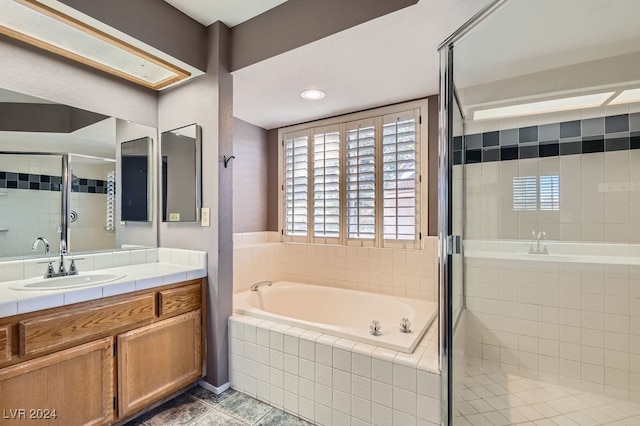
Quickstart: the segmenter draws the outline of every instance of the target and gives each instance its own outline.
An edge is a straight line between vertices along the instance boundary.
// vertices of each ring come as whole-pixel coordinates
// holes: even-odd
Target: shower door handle
[[[461,254],[461,236],[457,235],[449,235],[447,238],[447,251],[449,255],[460,254]]]

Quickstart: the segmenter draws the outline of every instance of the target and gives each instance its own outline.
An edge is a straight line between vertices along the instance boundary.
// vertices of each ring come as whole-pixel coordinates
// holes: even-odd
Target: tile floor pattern
[[[234,390],[230,389],[219,395],[213,393],[201,387],[197,386],[132,421],[128,422],[125,426],[216,426],[220,425],[231,426],[274,426],[278,425],[295,426],[310,426],[311,424],[303,420]]]
[[[492,367],[480,367],[468,364],[455,408],[456,413],[455,426],[500,426],[505,425],[550,426],[595,426],[599,425],[640,426],[640,404],[621,400],[543,382],[501,372]]]

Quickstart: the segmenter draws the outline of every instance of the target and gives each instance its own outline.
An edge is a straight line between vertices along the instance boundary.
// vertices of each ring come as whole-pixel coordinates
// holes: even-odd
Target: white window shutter
[[[346,124],[346,146],[345,150],[346,160],[346,176],[347,238],[354,239],[374,240],[376,232],[376,186],[375,121],[371,119]]]
[[[416,240],[417,228],[418,200],[417,185],[418,181],[417,166],[418,160],[417,119],[415,110],[401,113],[388,115],[383,117],[382,130],[382,179],[383,191],[382,195],[383,209],[383,235],[385,240]]]
[[[291,134],[284,137],[284,171],[285,175],[284,184],[284,204],[285,212],[284,217],[285,223],[284,231],[287,236],[308,236],[308,194],[309,172],[309,138],[307,134]]]
[[[331,128],[314,128],[313,138],[313,236],[319,238],[339,238],[340,234],[340,134],[338,125]]]

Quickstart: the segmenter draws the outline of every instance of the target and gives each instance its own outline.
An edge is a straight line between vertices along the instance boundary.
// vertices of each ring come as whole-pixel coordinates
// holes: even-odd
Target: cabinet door
[[[162,321],[117,336],[119,406],[119,417],[128,416],[188,385],[198,379],[202,373],[201,350],[201,318],[200,309]]]
[[[114,389],[113,352],[112,338],[108,337],[69,349],[11,366],[0,370],[0,423],[15,425],[59,425],[64,426],[109,424],[113,417],[113,393]]]

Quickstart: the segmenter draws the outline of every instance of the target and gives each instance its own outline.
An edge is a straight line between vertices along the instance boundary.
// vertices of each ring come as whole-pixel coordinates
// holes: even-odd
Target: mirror
[[[150,163],[152,156],[151,157],[151,138],[142,138],[121,143],[120,159],[122,188],[120,197],[121,213],[121,221],[146,222],[151,220],[151,190],[150,186],[149,172],[152,168]]]
[[[42,242],[32,252],[32,245],[37,237],[43,237],[48,241],[52,255],[58,252],[62,219],[62,206],[60,186],[62,179],[62,157],[69,157],[71,192],[69,199],[69,214],[66,221],[69,227],[68,249],[73,253],[88,251],[111,250],[133,246],[157,246],[157,225],[150,208],[147,213],[151,220],[140,224],[121,222],[119,201],[114,197],[122,192],[120,186],[120,146],[122,142],[142,139],[151,140],[157,136],[156,129],[6,90],[0,88],[0,259],[44,255]],[[150,200],[154,199],[154,167],[147,168],[148,180],[147,192]],[[113,198],[109,203],[109,190]]]
[[[200,126],[194,124],[180,128],[161,133],[162,211],[162,222],[196,222],[200,220],[201,197],[201,131]]]

